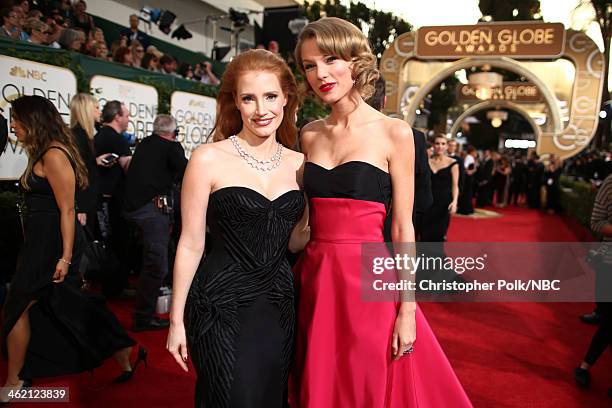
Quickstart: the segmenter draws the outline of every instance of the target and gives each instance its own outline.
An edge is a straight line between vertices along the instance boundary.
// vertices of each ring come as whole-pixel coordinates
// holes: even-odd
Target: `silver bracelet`
[[[58,260],[68,265],[71,265],[71,262],[68,261],[62,258],[61,258]]]

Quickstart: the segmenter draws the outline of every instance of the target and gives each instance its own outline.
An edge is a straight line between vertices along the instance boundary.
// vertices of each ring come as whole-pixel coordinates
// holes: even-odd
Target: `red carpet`
[[[577,316],[592,310],[593,304],[586,303],[422,303],[421,306],[469,395],[475,407],[591,407],[612,407],[612,400],[606,396],[607,388],[612,386],[612,359],[607,351],[592,369],[592,388],[586,391],[578,389],[573,382],[573,369],[583,357],[595,328],[581,323]],[[590,238],[588,233],[574,221],[536,211],[509,208],[495,211],[502,213],[503,217],[486,219],[453,218],[448,237],[448,241],[497,242],[576,241]]]
[[[612,385],[612,363],[609,353],[604,354],[592,371],[593,384],[589,391],[578,390],[573,383],[572,370],[582,358],[595,328],[579,322],[578,315],[592,310],[592,304],[526,303],[443,303],[439,304],[423,303],[422,307],[475,407],[591,407],[612,407],[612,401],[606,397],[606,389]],[[165,350],[165,332],[150,332],[133,336],[149,350],[149,368],[140,367],[131,383],[116,385],[109,383],[118,372],[116,364],[111,360],[92,374],[84,374],[37,383],[38,386],[70,386],[70,404],[21,404],[17,406],[100,407],[193,407],[194,373],[184,374]],[[488,219],[453,218],[448,241],[509,241],[513,242],[536,241],[577,241],[589,235],[574,223],[565,221],[561,218],[530,210],[509,208],[501,211],[503,217]],[[125,326],[130,325],[130,303],[113,301],[112,308]]]

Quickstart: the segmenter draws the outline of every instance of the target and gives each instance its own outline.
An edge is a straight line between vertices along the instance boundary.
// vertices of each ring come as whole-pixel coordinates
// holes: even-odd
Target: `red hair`
[[[240,113],[235,103],[236,89],[239,77],[247,72],[259,71],[275,73],[278,78],[282,89],[287,98],[287,103],[284,109],[284,115],[276,134],[277,140],[287,148],[295,149],[297,137],[296,113],[300,103],[297,84],[292,72],[286,62],[280,57],[271,52],[261,49],[255,49],[244,52],[233,59],[228,65],[222,77],[220,89],[217,98],[216,122],[213,131],[213,141],[220,141],[238,133],[242,130],[243,125]]]

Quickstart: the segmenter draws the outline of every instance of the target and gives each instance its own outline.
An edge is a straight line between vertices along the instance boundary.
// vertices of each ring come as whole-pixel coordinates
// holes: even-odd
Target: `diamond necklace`
[[[233,135],[228,138],[233,144],[235,148],[241,157],[252,167],[258,170],[263,171],[270,171],[276,168],[280,165],[282,158],[282,145],[277,142],[277,149],[275,153],[270,160],[260,160],[255,157],[243,149],[238,141],[238,137],[235,135]]]

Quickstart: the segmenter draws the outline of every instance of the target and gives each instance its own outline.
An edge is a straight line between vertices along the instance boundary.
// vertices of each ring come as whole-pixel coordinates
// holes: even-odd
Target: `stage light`
[[[179,40],[188,39],[192,38],[193,36],[185,27],[182,23],[176,30],[172,33],[171,38],[175,38]]]
[[[224,57],[228,54],[231,49],[232,48],[228,46],[222,47],[217,46],[212,49],[212,53],[211,58],[214,60],[218,61],[222,61]]]
[[[157,8],[143,7],[142,9],[141,7],[139,19],[143,21],[148,24],[157,24],[161,15],[161,9]]]
[[[159,29],[166,34],[169,34],[171,30],[170,27],[176,18],[176,15],[172,12],[168,10],[164,10],[157,8],[145,7],[141,7],[140,12],[139,19],[143,21],[150,26],[152,24],[158,25]]]
[[[166,34],[170,33],[171,29],[170,27],[176,18],[175,14],[167,10],[164,10],[161,14],[160,18],[159,19],[159,29]]]
[[[234,27],[241,27],[249,24],[249,19],[247,14],[243,12],[238,11],[232,8],[229,8],[229,18],[233,23]]]
[[[499,110],[495,110],[487,112],[487,119],[491,119],[491,125],[496,128],[500,127],[502,125],[503,121],[507,120],[508,116],[508,112]]]

